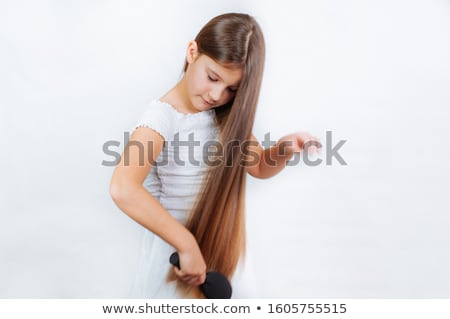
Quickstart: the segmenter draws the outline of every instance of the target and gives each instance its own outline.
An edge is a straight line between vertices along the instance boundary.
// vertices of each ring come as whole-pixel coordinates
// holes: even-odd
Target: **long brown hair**
[[[232,146],[231,140],[241,142],[250,140],[262,80],[265,56],[265,47],[264,38],[260,27],[254,18],[247,14],[227,13],[216,17],[209,21],[200,31],[195,39],[197,43],[199,54],[205,54],[216,62],[226,67],[243,68],[243,76],[236,94],[228,103],[215,109],[216,119],[219,127],[221,144],[225,146]],[[246,170],[243,164],[246,154],[245,148],[240,151],[233,150],[234,147],[224,147],[224,153],[223,164],[210,167],[186,225],[196,238],[207,265],[207,269],[221,272],[230,279],[233,274],[240,258],[244,255],[245,247],[245,196]],[[187,70],[188,65],[186,61],[183,70]]]

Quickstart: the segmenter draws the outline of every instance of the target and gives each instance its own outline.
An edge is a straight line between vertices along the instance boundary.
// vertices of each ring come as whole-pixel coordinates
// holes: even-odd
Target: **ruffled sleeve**
[[[141,127],[145,127],[150,128],[154,130],[163,137],[166,141],[170,140],[172,135],[173,121],[173,113],[170,109],[169,106],[156,100],[154,100],[149,103],[147,110],[144,113],[139,119],[134,127],[134,129]]]

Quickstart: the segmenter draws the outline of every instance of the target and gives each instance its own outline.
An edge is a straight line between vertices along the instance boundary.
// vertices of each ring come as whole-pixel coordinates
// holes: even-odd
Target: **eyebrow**
[[[223,79],[214,71],[209,67],[206,68],[209,70],[212,74],[213,72],[213,75],[217,77],[221,80],[223,81]],[[240,82],[235,85],[231,85],[230,87],[232,88],[236,88],[237,90],[238,86],[239,88]]]

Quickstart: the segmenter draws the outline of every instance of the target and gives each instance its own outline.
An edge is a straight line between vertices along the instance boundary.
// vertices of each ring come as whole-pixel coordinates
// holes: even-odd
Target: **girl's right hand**
[[[196,243],[184,251],[178,251],[179,257],[180,269],[174,266],[174,271],[178,278],[184,282],[190,285],[194,286],[198,286],[204,283],[206,278],[206,264],[203,257],[199,247]]]

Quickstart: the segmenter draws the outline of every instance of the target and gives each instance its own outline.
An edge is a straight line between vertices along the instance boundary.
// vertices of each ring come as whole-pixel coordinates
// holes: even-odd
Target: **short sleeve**
[[[137,122],[133,129],[141,127],[145,127],[150,128],[154,130],[162,136],[166,141],[169,140],[172,134],[173,120],[173,115],[171,111],[167,105],[154,100],[149,105],[147,109]]]

